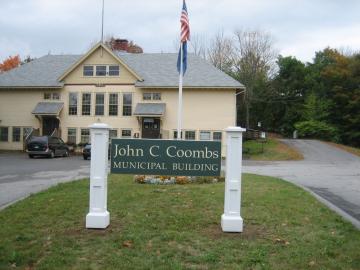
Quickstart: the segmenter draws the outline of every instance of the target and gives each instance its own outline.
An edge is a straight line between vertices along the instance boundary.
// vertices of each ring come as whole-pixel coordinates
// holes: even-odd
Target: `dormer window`
[[[96,76],[106,76],[106,66],[104,65],[98,65],[100,66],[96,66]]]
[[[92,66],[84,66],[83,69],[83,76],[93,76],[94,74],[94,67]]]
[[[119,65],[95,65],[97,66],[91,65],[84,65],[83,68],[83,76],[89,77],[98,76],[102,77],[105,76],[119,76],[120,70],[120,69]],[[95,73],[94,71],[95,68]]]
[[[111,76],[119,76],[119,66],[117,65],[111,65],[110,64],[109,69],[108,75]]]

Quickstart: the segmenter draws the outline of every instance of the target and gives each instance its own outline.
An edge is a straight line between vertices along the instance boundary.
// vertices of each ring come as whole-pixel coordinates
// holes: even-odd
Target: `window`
[[[221,141],[222,139],[222,132],[213,132],[213,140],[216,141]]]
[[[31,127],[23,127],[23,138],[27,139],[29,135],[30,136],[31,135],[33,128]]]
[[[84,66],[83,69],[83,76],[93,76],[94,72],[94,67],[92,66]]]
[[[44,100],[48,100],[52,99],[55,100],[60,100],[60,93],[44,93]]]
[[[200,131],[200,140],[210,140],[211,136],[209,135],[211,135],[210,131]]]
[[[111,65],[113,66],[109,66],[109,76],[119,76],[119,66],[117,65]]]
[[[95,115],[104,115],[104,93],[96,93],[96,98],[95,111]]]
[[[124,138],[131,138],[131,130],[129,129],[123,129],[122,132],[121,137]]]
[[[52,99],[55,100],[60,100],[60,93],[52,93]]]
[[[70,143],[76,144],[76,128],[68,128],[68,131],[67,142]]]
[[[153,100],[161,100],[161,93],[153,93],[152,96]]]
[[[151,100],[151,95],[152,97],[151,93],[143,93],[143,100]]]
[[[3,142],[8,142],[8,127],[0,127],[0,141]]]
[[[123,116],[131,116],[132,114],[132,94],[130,93],[124,93],[123,96]]]
[[[96,66],[96,76],[106,76],[106,66],[104,65],[100,65],[102,66]]]
[[[195,140],[195,131],[185,131],[185,140]]]
[[[91,93],[83,93],[82,96],[82,115],[91,115]]]
[[[89,143],[90,141],[90,130],[88,129],[81,129],[81,143],[84,144]]]
[[[177,130],[175,130],[173,134],[173,138],[176,139],[177,139],[177,133],[178,135]],[[181,130],[181,139],[183,137],[183,133]]]
[[[118,114],[118,94],[114,93],[110,94],[109,95],[109,115],[112,116],[117,116]]]
[[[69,93],[69,115],[77,115],[77,108],[78,98],[78,94],[76,93]]]
[[[117,138],[117,130],[115,129],[111,129],[109,132],[109,139],[116,138]]]
[[[161,93],[143,93],[143,100],[161,100]]]
[[[20,142],[21,140],[21,128],[19,127],[13,127],[12,130],[12,141],[15,142]]]

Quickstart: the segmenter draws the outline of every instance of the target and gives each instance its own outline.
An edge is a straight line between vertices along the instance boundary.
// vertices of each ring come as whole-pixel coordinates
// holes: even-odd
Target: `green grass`
[[[360,232],[301,189],[281,180],[262,176],[245,175],[243,180],[242,213],[245,225],[243,234],[221,233],[220,224],[220,217],[223,212],[224,183],[160,186],[135,184],[130,176],[111,175],[109,179],[108,207],[111,217],[111,225],[105,230],[88,230],[84,228],[88,205],[89,181],[85,180],[64,184],[30,197],[7,208],[0,212],[0,269],[84,269],[360,269]]]
[[[244,158],[254,160],[274,161],[275,160],[299,160],[303,159],[302,154],[295,149],[290,147],[287,145],[274,138],[269,138],[262,143],[261,140],[248,140],[243,143],[243,148]]]

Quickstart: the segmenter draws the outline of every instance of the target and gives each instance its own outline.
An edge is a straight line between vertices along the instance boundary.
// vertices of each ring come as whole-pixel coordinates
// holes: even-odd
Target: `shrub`
[[[145,182],[145,175],[136,175],[134,178],[135,182],[142,184],[146,183]]]
[[[175,178],[176,184],[181,184],[181,185],[189,183],[189,181],[188,177],[184,176],[178,176]]]
[[[338,141],[338,133],[336,128],[322,121],[310,120],[309,121],[305,121],[299,122],[295,124],[295,128],[297,129],[299,137],[308,138],[314,138],[328,140],[334,141]]]

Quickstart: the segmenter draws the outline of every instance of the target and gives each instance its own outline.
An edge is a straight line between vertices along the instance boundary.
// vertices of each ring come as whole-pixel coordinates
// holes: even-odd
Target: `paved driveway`
[[[90,161],[83,160],[81,156],[72,156],[68,158],[57,158],[51,159],[43,158],[29,159],[27,155],[23,153],[0,153],[0,209],[1,209],[14,202],[25,197],[59,183],[89,177],[89,171]]]
[[[244,161],[244,172],[279,177],[304,187],[319,196],[322,201],[346,218],[360,229],[360,158],[356,156],[322,142],[314,140],[282,140],[287,144],[296,148],[302,152],[305,160],[299,161],[266,162]]]

